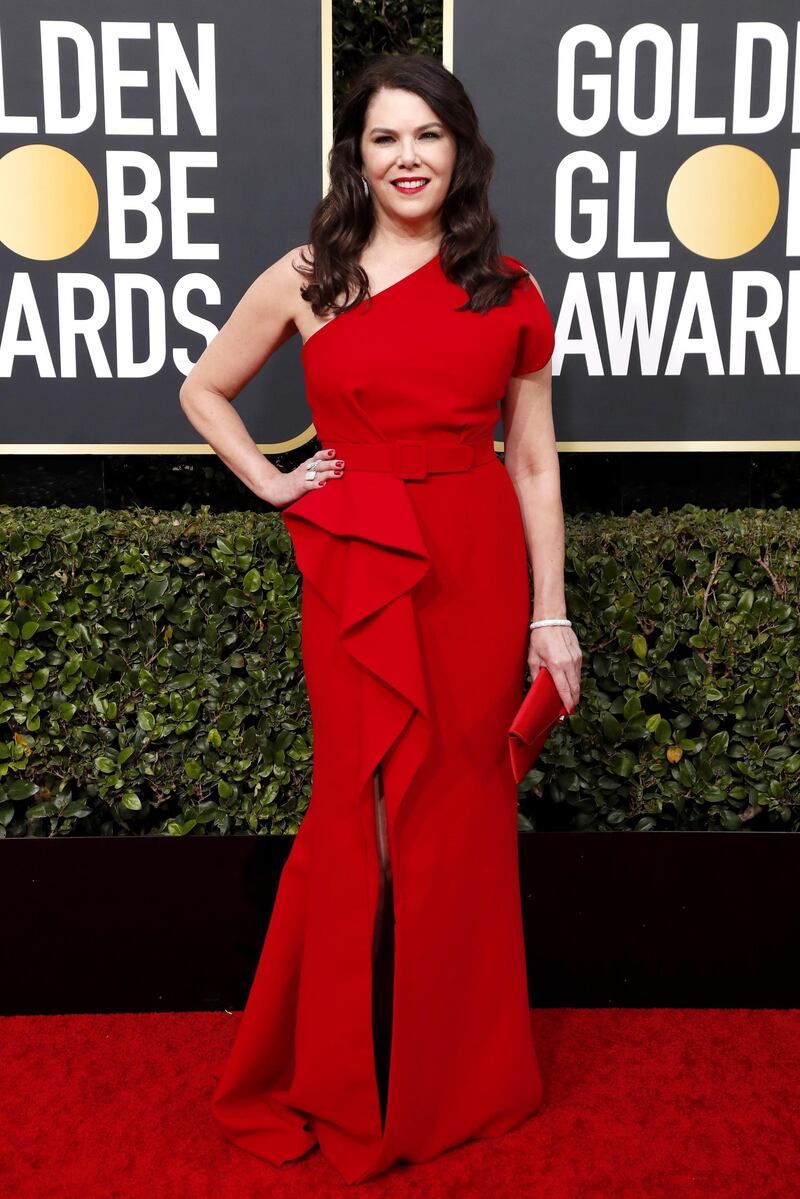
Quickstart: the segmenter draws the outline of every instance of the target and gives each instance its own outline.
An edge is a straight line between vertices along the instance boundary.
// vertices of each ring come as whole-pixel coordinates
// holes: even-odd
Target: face
[[[367,109],[361,143],[362,171],[379,212],[392,221],[412,224],[423,228],[435,220],[448,192],[456,157],[456,144],[453,137],[425,101],[415,93],[400,89],[386,88],[375,93]],[[428,180],[424,185],[405,190],[398,186],[398,180]]]

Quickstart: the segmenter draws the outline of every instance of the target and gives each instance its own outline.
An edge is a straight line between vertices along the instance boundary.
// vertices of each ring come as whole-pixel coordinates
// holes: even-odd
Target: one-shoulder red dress
[[[540,370],[554,351],[554,326],[540,293],[528,277],[515,285],[510,302],[482,314],[459,310],[469,295],[445,275],[438,257],[319,328],[301,348],[308,398],[319,442],[345,460],[344,473],[282,509],[302,577],[302,650],[313,732],[312,796],[284,868],[251,990],[210,1110],[228,1140],[280,1167],[317,1145],[348,1183],[362,1182],[398,1162],[423,1162],[464,1141],[511,1131],[538,1109],[543,1096],[529,1009],[518,868],[517,793],[509,758],[506,733],[523,695],[530,620],[529,569],[521,512],[512,482],[494,450],[494,432],[509,377]],[[391,912],[391,960],[386,984],[386,938],[376,933]],[[381,1098],[379,1062],[389,1073]]]

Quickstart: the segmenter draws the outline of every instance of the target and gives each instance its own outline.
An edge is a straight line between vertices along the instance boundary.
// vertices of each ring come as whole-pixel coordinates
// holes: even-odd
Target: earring
[[[364,189],[365,194],[368,198],[370,193],[369,191],[369,187],[365,178],[361,176],[362,182]]]

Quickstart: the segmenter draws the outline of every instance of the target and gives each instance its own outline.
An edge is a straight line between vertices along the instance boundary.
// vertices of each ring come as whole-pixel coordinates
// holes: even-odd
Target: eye
[[[375,144],[381,144],[387,140],[391,140],[391,135],[380,135],[374,139]],[[427,131],[421,136],[426,137],[431,137],[438,140],[441,136],[440,134],[434,131]]]

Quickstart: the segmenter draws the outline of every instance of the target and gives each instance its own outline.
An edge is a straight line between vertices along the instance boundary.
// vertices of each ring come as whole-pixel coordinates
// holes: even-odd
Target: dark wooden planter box
[[[794,869],[799,841],[793,833],[522,833],[519,839],[522,895],[531,1007],[578,1006],[800,1007],[798,956],[800,914]],[[28,838],[0,842],[3,949],[2,1014],[241,1009],[245,1001],[261,949],[281,871],[293,837],[210,837]]]

